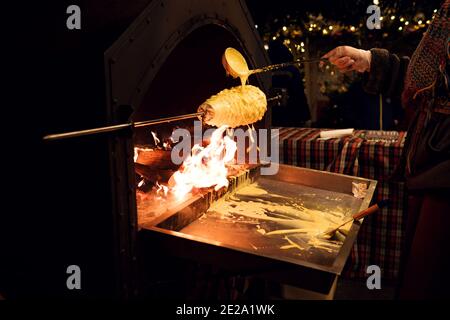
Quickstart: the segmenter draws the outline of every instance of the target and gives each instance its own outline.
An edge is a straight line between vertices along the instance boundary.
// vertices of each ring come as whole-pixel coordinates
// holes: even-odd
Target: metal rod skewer
[[[76,131],[64,133],[46,135],[43,138],[44,141],[58,140],[63,139],[84,136],[94,134],[110,132],[121,130],[132,126],[136,128],[172,122],[201,117],[204,116],[204,112],[195,112],[197,113],[186,114],[182,115],[156,119],[152,120],[141,121],[132,123],[127,123],[102,127],[90,129]],[[277,95],[277,96],[266,99],[269,102],[281,99],[282,97],[281,95]]]
[[[125,128],[133,126],[136,127],[142,127],[159,124],[166,123],[199,117],[203,116],[205,114],[202,112],[198,112],[196,113],[188,114],[177,116],[170,117],[151,120],[143,121],[132,123],[128,123],[108,126],[91,129],[82,130],[64,133],[47,135],[43,137],[43,140],[48,141],[53,140],[57,140],[76,137],[84,136],[94,134],[110,132],[121,130]]]
[[[177,116],[170,117],[144,121],[136,122],[134,123],[134,127],[142,127],[159,124],[172,122],[173,121],[179,121],[187,119],[202,117],[204,114],[204,112],[196,112],[198,113],[194,113]]]
[[[131,126],[133,124],[129,123],[124,123],[126,124],[122,124],[102,127],[91,129],[82,130],[64,133],[54,134],[47,135],[43,137],[43,140],[48,141],[53,140],[57,140],[76,137],[84,136],[88,135],[108,132],[117,131]]]

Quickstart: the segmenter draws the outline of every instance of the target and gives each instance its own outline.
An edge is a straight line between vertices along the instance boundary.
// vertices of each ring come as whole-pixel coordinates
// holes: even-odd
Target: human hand
[[[340,72],[346,72],[355,70],[362,73],[370,70],[371,58],[371,52],[368,50],[363,50],[348,46],[339,46],[325,54],[322,58],[325,58],[329,60],[329,62],[336,66]],[[323,64],[321,61],[321,67]]]

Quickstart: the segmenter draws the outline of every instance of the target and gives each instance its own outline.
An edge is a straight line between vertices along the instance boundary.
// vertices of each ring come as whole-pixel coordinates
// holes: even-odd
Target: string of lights
[[[332,13],[328,10],[323,10],[307,12],[300,12],[292,11],[288,14],[279,12],[264,22],[260,21],[260,25],[254,26],[262,33],[265,49],[269,50],[271,41],[281,41],[290,51],[295,59],[305,59],[323,54],[340,42],[344,41],[348,43],[352,41],[359,47],[364,47],[364,41],[369,47],[380,44],[384,47],[388,43],[395,43],[406,36],[423,33],[431,22],[437,12],[436,3],[419,3],[409,1],[373,0],[373,4],[380,7],[380,29],[369,29],[366,25],[366,21],[370,15],[366,13],[367,1],[341,2],[341,9],[349,13],[345,14],[334,14],[334,19],[328,18]],[[336,71],[334,67],[327,65],[322,69],[318,80],[320,84],[320,92],[327,95],[336,92],[346,92],[356,76],[352,74],[343,75]],[[304,69],[300,72],[304,75]],[[374,41],[378,41],[376,45]]]
[[[337,37],[345,35],[352,35],[356,37],[363,37],[370,33],[381,33],[382,38],[395,38],[410,33],[424,31],[431,22],[438,9],[433,9],[432,12],[426,13],[421,10],[414,12],[408,12],[400,9],[398,5],[388,7],[380,5],[380,0],[374,0],[373,3],[380,6],[381,12],[380,20],[381,24],[381,30],[369,30],[366,26],[365,20],[369,15],[362,16],[359,23],[349,23],[325,18],[322,14],[307,14],[306,18],[294,17],[287,15],[283,18],[277,18],[273,20],[273,25],[280,27],[266,28],[271,31],[264,32],[263,37],[266,51],[269,48],[268,43],[272,40],[282,39],[284,44],[294,53],[305,53],[307,49],[305,43],[307,38],[312,39],[320,37]],[[279,22],[284,22],[281,26]]]

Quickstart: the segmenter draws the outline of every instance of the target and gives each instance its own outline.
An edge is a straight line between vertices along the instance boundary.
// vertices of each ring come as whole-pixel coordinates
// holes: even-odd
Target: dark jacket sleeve
[[[397,55],[389,53],[389,50],[374,48],[370,50],[372,55],[370,70],[369,72],[364,74],[364,82],[363,86],[365,91],[372,94],[383,94],[392,97],[400,97],[403,89],[403,86],[407,68],[409,63],[409,57],[398,57]]]

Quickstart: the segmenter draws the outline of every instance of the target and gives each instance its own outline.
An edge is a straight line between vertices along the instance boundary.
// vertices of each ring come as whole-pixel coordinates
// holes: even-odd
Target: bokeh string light
[[[374,0],[373,3],[380,6],[381,12],[380,19],[381,29],[368,29],[366,24],[369,14],[359,16],[350,12],[345,16],[341,16],[337,19],[330,19],[324,16],[329,11],[310,13],[292,13],[285,15],[281,15],[269,21],[263,30],[259,29],[263,37],[265,50],[270,50],[270,42],[279,40],[289,49],[295,59],[307,59],[324,53],[319,52],[320,43],[326,48],[326,43],[333,44],[344,39],[352,39],[360,47],[366,40],[366,44],[373,45],[376,41],[384,43],[394,43],[406,36],[423,33],[431,23],[438,10],[431,5],[425,6],[413,5],[405,10],[405,6],[399,5],[400,1],[382,1]],[[346,75],[347,79],[340,79],[344,77],[332,67],[324,68],[322,79],[327,85],[323,86],[320,91],[326,94],[336,92],[345,92],[352,81],[353,76]],[[300,72],[304,75],[304,71],[301,67]]]
[[[321,14],[308,14],[306,19],[293,18],[289,14],[283,19],[278,18],[273,20],[275,25],[284,19],[286,23],[280,28],[266,32],[263,37],[267,49],[268,42],[281,38],[291,51],[305,53],[306,49],[304,45],[300,45],[306,38],[327,37],[336,37],[348,34],[354,35],[355,37],[364,36],[369,32],[375,30],[368,30],[365,22],[366,16],[362,18],[359,24],[348,24],[334,20],[328,20]],[[431,22],[434,16],[437,12],[437,9],[433,9],[432,13],[426,14],[421,11],[413,13],[403,13],[393,7],[382,8],[380,20],[381,24],[382,38],[395,37],[410,33],[423,31]]]

